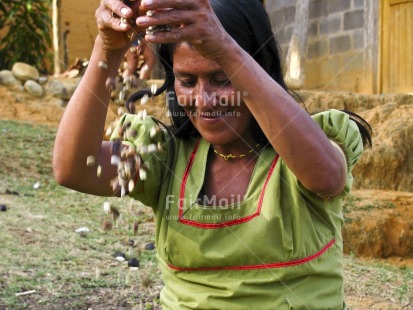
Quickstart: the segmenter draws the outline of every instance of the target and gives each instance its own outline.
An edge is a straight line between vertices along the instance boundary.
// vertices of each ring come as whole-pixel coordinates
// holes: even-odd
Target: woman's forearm
[[[112,191],[110,185],[110,181],[116,174],[115,168],[110,165],[109,145],[102,144],[103,131],[110,97],[110,92],[105,85],[109,77],[114,78],[124,55],[124,51],[112,52],[106,52],[102,48],[98,37],[86,72],[71,99],[60,123],[54,147],[53,164],[56,179],[61,184],[77,190],[102,195],[110,195]],[[86,158],[91,155],[96,158],[96,166],[101,164],[103,173],[99,179],[96,175],[96,169],[86,167]],[[99,64],[99,62],[105,63],[107,68]]]
[[[226,73],[234,87],[244,95],[243,100],[252,113],[271,144],[306,188],[325,196],[332,196],[341,192],[344,186],[346,173],[344,157],[333,147],[322,130],[311,118],[305,110],[301,108],[289,94],[277,83],[254,61],[252,57],[242,50],[236,43],[226,45],[231,49],[226,54],[232,57],[222,57],[218,62]]]

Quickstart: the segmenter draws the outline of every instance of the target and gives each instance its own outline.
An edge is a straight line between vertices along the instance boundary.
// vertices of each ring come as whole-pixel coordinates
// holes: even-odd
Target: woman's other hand
[[[225,55],[223,48],[231,38],[224,29],[207,0],[142,0],[140,4],[140,9],[146,12],[150,10],[155,13],[151,16],[141,16],[137,18],[136,23],[138,27],[147,28],[151,26],[158,26],[167,25],[171,27],[171,31],[161,32],[156,32],[145,36],[146,41],[153,43],[163,43],[186,42],[191,43],[203,57],[216,60]]]
[[[101,0],[99,8],[95,12],[99,34],[102,42],[102,48],[105,50],[110,52],[115,51],[123,51],[131,45],[131,38],[144,30],[136,27],[135,20],[139,15],[142,15],[140,9],[139,11],[140,0],[129,1],[113,0]]]

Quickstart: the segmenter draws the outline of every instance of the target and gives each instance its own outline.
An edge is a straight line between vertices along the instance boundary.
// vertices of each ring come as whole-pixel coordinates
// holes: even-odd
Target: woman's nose
[[[203,82],[198,84],[194,91],[194,98],[195,104],[197,107],[208,106],[215,106],[217,102],[217,91],[206,82]]]

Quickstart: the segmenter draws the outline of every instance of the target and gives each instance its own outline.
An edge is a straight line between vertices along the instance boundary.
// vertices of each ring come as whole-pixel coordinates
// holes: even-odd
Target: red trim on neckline
[[[191,226],[207,229],[212,229],[226,227],[244,223],[249,221],[260,215],[261,210],[266,189],[267,185],[276,165],[278,161],[279,155],[277,154],[274,159],[272,163],[264,184],[259,198],[257,207],[256,212],[251,215],[246,216],[241,218],[220,223],[203,223],[191,220],[183,219],[183,206],[185,198],[185,193],[186,183],[195,158],[197,152],[199,147],[200,140],[198,140],[195,145],[188,162],[183,175],[180,189],[179,208],[179,222]]]
[[[197,141],[194,148],[192,152],[189,160],[185,169],[181,184],[180,191],[179,210],[179,220],[181,220],[183,213],[183,201],[187,179],[189,175],[189,172],[192,166],[196,153],[198,149],[200,140],[197,140]]]
[[[264,264],[251,265],[237,266],[211,267],[196,267],[192,268],[178,267],[174,266],[169,263],[166,264],[172,269],[176,271],[208,271],[231,270],[254,270],[276,268],[281,268],[295,266],[307,263],[319,257],[326,252],[329,248],[335,244],[336,240],[333,239],[327,243],[321,250],[312,255],[299,259],[283,262]]]

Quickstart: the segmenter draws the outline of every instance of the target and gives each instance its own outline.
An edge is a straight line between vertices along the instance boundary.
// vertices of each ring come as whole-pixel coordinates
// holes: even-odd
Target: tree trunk
[[[61,0],[53,0],[52,3],[53,18],[52,19],[53,38],[54,56],[54,75],[56,76],[60,74],[61,74],[61,55],[60,57],[61,52],[60,48],[61,42],[60,38],[61,34],[61,28],[60,30],[61,20],[61,16],[60,12]]]
[[[288,51],[286,60],[287,64],[286,81],[289,87],[295,89],[300,88],[304,85],[305,77],[304,61],[305,59],[307,36],[309,3],[309,0],[297,0],[296,5],[295,24]]]

